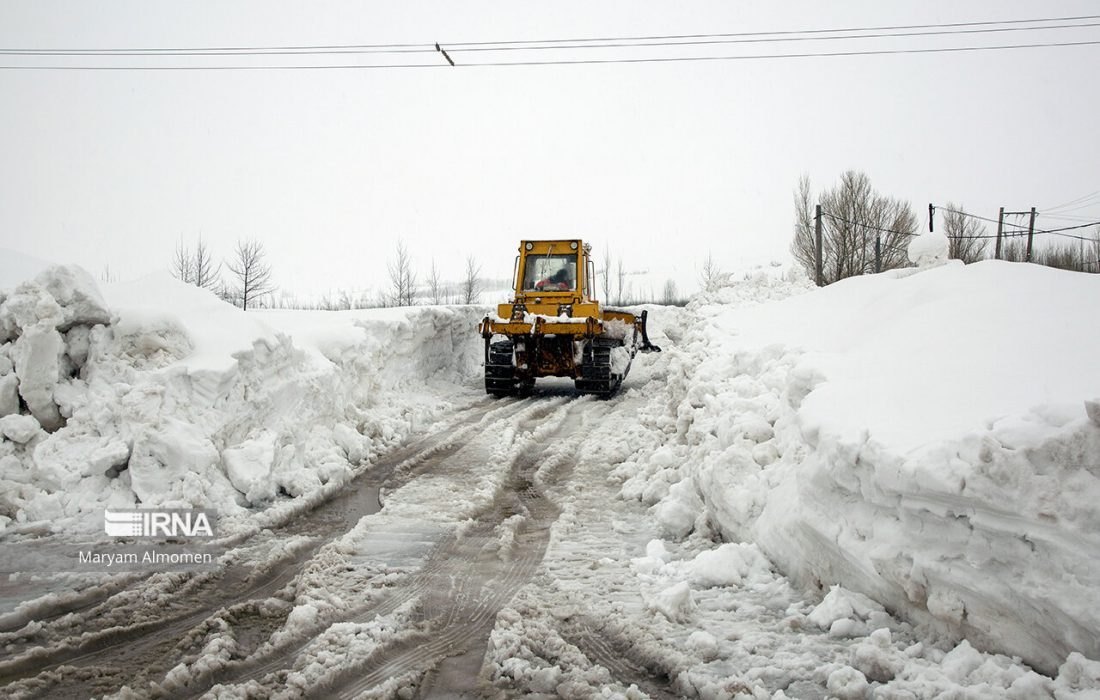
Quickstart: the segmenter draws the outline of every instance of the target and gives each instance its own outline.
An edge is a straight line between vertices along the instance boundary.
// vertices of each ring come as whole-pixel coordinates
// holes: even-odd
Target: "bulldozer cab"
[[[520,246],[520,254],[517,260],[515,291],[517,300],[530,296],[550,295],[583,298],[588,296],[591,288],[591,268],[588,258],[589,248],[579,240],[559,240],[555,241],[523,241]]]

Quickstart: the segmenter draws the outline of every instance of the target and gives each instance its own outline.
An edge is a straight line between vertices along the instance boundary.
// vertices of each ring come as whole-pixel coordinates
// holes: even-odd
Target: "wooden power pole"
[[[1031,207],[1028,233],[1026,257],[1027,263],[1032,261],[1033,242],[1034,228],[1036,216],[1036,207]]]
[[[822,208],[819,203],[815,209],[815,260],[816,282],[817,286],[824,286],[823,273],[822,222]]]
[[[1000,207],[997,225],[997,229],[995,249],[995,259],[1000,260],[1002,252],[1002,236],[1003,228],[1004,206]]]

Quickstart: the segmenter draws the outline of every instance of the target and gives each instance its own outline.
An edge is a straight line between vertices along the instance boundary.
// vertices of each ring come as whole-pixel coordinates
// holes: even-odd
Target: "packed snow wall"
[[[0,295],[0,531],[90,530],[101,527],[103,508],[141,505],[217,508],[223,533],[275,499],[301,496],[349,473],[446,409],[451,398],[476,388],[482,348],[474,326],[485,310],[474,307],[436,307],[396,310],[336,312],[242,312],[205,291],[162,275],[127,284],[108,285],[103,295],[86,271],[71,267],[54,267]]]
[[[948,643],[964,636],[983,648],[1015,655],[1051,673],[1074,651],[1100,659],[1100,406],[1100,336],[1087,320],[1100,299],[1100,277],[1019,264],[989,262],[853,279],[776,303],[758,303],[792,291],[781,279],[751,277],[692,303],[685,336],[671,351],[668,411],[643,419],[670,435],[661,449],[622,469],[624,497],[650,502],[670,538],[707,530],[728,540],[754,542],[786,573],[805,586],[843,585],[942,635]],[[837,620],[835,634],[855,634],[850,620]]]

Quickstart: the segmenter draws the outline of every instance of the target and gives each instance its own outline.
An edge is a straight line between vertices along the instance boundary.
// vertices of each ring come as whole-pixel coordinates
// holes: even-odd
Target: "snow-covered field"
[[[848,280],[817,291],[794,272],[772,267],[736,276],[725,288],[697,296],[686,309],[650,307],[651,334],[664,353],[637,357],[621,394],[608,402],[575,397],[569,383],[549,382],[529,399],[490,400],[480,390],[481,341],[474,331],[482,306],[339,312],[241,312],[166,276],[99,288],[80,268],[54,268],[27,282],[28,265],[3,274],[0,312],[0,545],[59,542],[99,530],[104,507],[204,507],[218,510],[219,537],[231,548],[214,571],[157,575],[21,573],[0,584],[0,683],[11,696],[407,697],[447,695],[767,698],[1100,697],[1100,336],[1090,319],[1100,298],[1100,278],[1005,262],[943,265]]]

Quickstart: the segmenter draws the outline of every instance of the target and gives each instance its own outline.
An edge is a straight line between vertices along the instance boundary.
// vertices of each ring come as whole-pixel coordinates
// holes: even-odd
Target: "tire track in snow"
[[[517,416],[518,448],[512,449],[507,462],[508,478],[502,482],[491,504],[479,514],[475,523],[461,533],[451,533],[435,547],[414,579],[388,600],[350,619],[361,623],[419,598],[418,616],[412,630],[391,644],[384,644],[365,659],[354,660],[328,676],[314,691],[315,697],[354,697],[389,678],[428,671],[448,657],[465,656],[478,666],[458,670],[464,680],[476,676],[496,614],[534,574],[540,564],[549,538],[549,526],[557,514],[557,507],[531,484],[536,472],[549,466],[561,467],[570,459],[572,443],[546,444],[562,432],[575,428],[575,408],[582,399],[551,404],[548,409]],[[502,557],[499,529],[503,521],[518,514],[524,518],[516,529],[512,550]],[[262,669],[270,672],[261,685],[272,689],[285,678],[286,671],[274,672],[267,664]]]
[[[614,679],[625,686],[634,685],[651,697],[659,700],[664,699],[672,700],[681,696],[673,690],[671,679],[663,669],[652,667],[633,659],[631,649],[629,644],[608,636],[606,632],[589,625],[582,625],[575,632],[562,630],[562,638],[575,646],[589,659],[599,664],[608,670]]]
[[[204,674],[188,685],[187,694],[193,697],[216,684],[231,682],[236,683],[262,679],[286,667],[330,625],[339,622],[366,622],[380,616],[389,615],[431,590],[442,577],[457,577],[460,572],[454,569],[453,560],[439,554],[459,540],[471,537],[468,533],[460,538],[452,534],[437,544],[420,569],[407,584],[396,587],[371,604],[354,609],[353,615],[330,620],[290,641],[283,642],[275,648],[265,649],[244,659],[232,660],[216,671]],[[492,436],[543,422],[547,415],[558,412],[562,401],[551,402],[531,400],[512,401],[486,414],[474,427],[478,435]],[[454,457],[459,450],[447,450],[440,459],[403,463],[393,470],[394,478],[405,483],[420,475],[445,475],[448,471],[461,472],[469,470],[464,461]]]
[[[96,687],[108,690],[121,686],[129,669],[138,669],[139,675],[146,675],[150,669],[166,668],[167,656],[183,634],[237,602],[266,599],[292,582],[312,555],[329,539],[350,529],[363,515],[378,509],[377,495],[380,484],[393,473],[413,468],[422,463],[442,462],[463,447],[464,439],[497,420],[497,416],[514,414],[516,401],[501,406],[495,402],[482,401],[485,410],[411,444],[368,466],[321,502],[289,515],[275,532],[290,535],[313,529],[321,532],[315,543],[294,554],[286,565],[270,565],[261,577],[249,577],[247,566],[229,567],[221,571],[162,577],[164,588],[143,591],[131,605],[130,597],[148,578],[90,608],[79,618],[60,618],[81,632],[50,639],[48,624],[37,633],[46,637],[38,645],[0,663],[0,688],[26,678],[39,677],[38,686],[52,686],[66,696],[62,687],[67,676],[85,676],[75,669],[92,663],[100,667]],[[156,592],[168,597],[170,612],[165,614],[164,605],[140,607]],[[75,694],[88,694],[89,688],[81,680]],[[224,585],[235,579],[243,584],[237,587]],[[181,587],[171,585],[178,578],[185,579]],[[110,663],[114,658],[122,659],[122,667]],[[88,623],[96,624],[98,629],[87,631]],[[112,603],[122,597],[121,607]],[[364,491],[370,497],[363,503]],[[184,589],[185,596],[174,595]],[[130,622],[139,617],[143,622]]]

